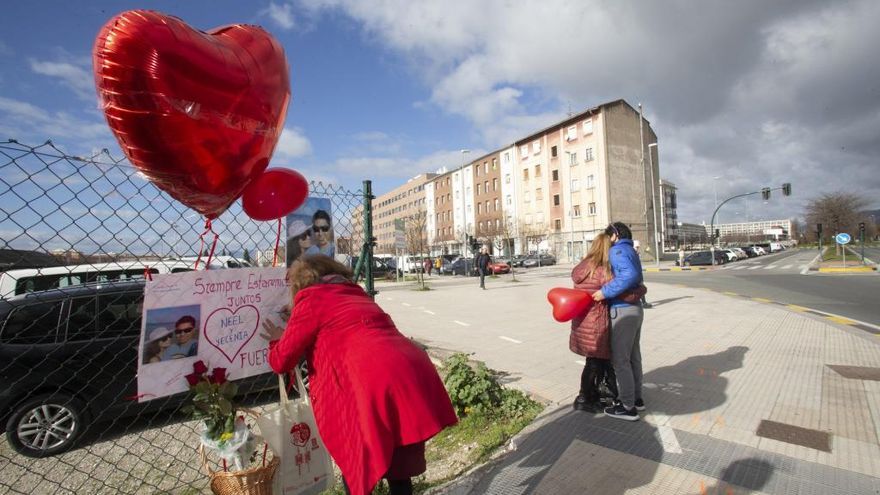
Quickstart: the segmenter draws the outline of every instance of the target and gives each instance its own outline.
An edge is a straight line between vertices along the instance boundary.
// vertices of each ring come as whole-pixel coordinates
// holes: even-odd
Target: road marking
[[[467,327],[467,326],[471,326],[468,324],[457,320],[453,320],[453,322],[459,325]]]
[[[511,338],[504,336],[499,336],[500,339],[508,341],[513,343],[520,344],[523,342],[512,338]]]
[[[776,267],[776,265],[768,265],[763,268],[767,270],[771,269],[775,269]]]
[[[424,310],[424,312],[431,315],[435,315],[435,313],[429,310]]]
[[[732,269],[736,270],[742,270],[748,268],[746,265],[740,265],[742,266],[738,266]]]
[[[739,294],[732,292],[724,291],[723,294],[731,296],[739,296]]]
[[[773,302],[772,300],[764,298],[757,297],[753,297],[752,300],[765,303],[769,303]]]
[[[780,268],[784,270],[787,269],[788,269],[794,266],[795,265],[788,264],[790,265],[786,265],[782,267]]]
[[[409,303],[403,302],[405,303],[402,303],[403,306],[409,307],[412,305]]]
[[[761,265],[756,265],[758,266],[753,266],[749,268],[749,270],[753,270],[760,269],[761,267]]]
[[[792,304],[787,304],[786,306],[790,309],[797,312],[804,312],[808,310],[808,308]]]
[[[856,322],[852,320],[844,317],[836,316],[826,316],[825,318],[833,322],[841,324],[850,325],[855,323]]]

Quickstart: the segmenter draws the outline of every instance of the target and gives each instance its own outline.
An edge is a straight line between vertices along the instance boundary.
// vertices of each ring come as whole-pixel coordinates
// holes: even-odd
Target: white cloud
[[[275,158],[283,160],[288,160],[305,156],[311,154],[312,150],[311,143],[303,134],[301,129],[285,127],[283,130],[275,150]]]
[[[880,35],[875,26],[880,14],[880,3],[870,0],[827,3],[818,1],[740,2],[660,3],[628,1],[592,3],[561,0],[526,2],[449,0],[441,3],[404,0],[302,0],[299,5],[311,16],[342,13],[361,24],[364,36],[402,59],[430,90],[429,102],[413,102],[418,108],[432,108],[467,119],[490,150],[562,119],[570,101],[575,111],[620,98],[643,103],[660,141],[662,176],[678,183],[680,219],[699,222],[713,209],[713,181],[717,184],[719,198],[792,181],[795,196],[758,205],[763,217],[799,216],[805,201],[823,192],[828,184],[870,196],[878,207],[880,184],[875,157],[880,153],[880,94],[874,82],[880,80],[880,64],[872,63]],[[419,161],[362,158],[345,166],[390,175],[409,176]]]
[[[31,144],[42,143],[47,139],[60,140],[64,138],[67,144],[75,144],[83,149],[90,149],[94,147],[103,148],[115,142],[105,122],[100,122],[83,120],[64,112],[49,112],[32,104],[0,96],[0,136],[17,139],[23,142],[30,139]]]
[[[296,25],[293,14],[291,4],[277,4],[271,1],[268,7],[260,11],[260,15],[267,17],[280,27],[286,30],[290,30]]]
[[[31,69],[36,73],[59,79],[62,83],[70,89],[80,98],[86,100],[94,100],[96,95],[93,76],[90,70],[81,66],[68,62],[58,62],[42,61],[31,59],[29,62]]]

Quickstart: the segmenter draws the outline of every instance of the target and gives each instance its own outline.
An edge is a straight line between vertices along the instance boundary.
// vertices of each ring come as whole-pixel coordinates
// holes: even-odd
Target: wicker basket
[[[279,458],[273,456],[271,460],[260,466],[254,467],[239,471],[225,471],[219,470],[215,471],[211,469],[204,447],[200,445],[199,452],[203,468],[209,476],[212,492],[217,495],[272,495],[272,484],[275,473],[280,462]]]

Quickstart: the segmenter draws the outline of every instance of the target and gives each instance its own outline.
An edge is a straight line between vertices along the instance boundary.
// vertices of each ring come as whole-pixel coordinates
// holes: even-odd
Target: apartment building
[[[515,173],[521,186],[521,194],[517,195],[517,218],[522,252],[551,252],[562,261],[574,262],[582,258],[590,241],[612,221],[621,221],[630,226],[635,242],[643,247],[642,254],[652,251],[654,227],[652,205],[654,198],[660,198],[659,180],[659,160],[656,154],[648,156],[657,140],[648,120],[640,119],[639,112],[622,99],[592,108],[539,131],[514,143]],[[650,188],[652,184],[657,185],[653,195]]]
[[[425,186],[437,175],[432,173],[424,173],[410,179],[404,184],[385,194],[378,196],[373,201],[373,234],[376,238],[377,244],[375,254],[395,254],[395,234],[394,219],[414,219],[421,215],[425,215],[426,201]],[[417,220],[427,225],[427,218],[423,220]]]
[[[728,242],[741,243],[756,242],[770,240],[778,241],[789,240],[793,238],[793,222],[789,219],[785,220],[761,220],[748,222],[717,224],[714,227],[719,230],[720,242]],[[711,225],[706,224],[705,229],[710,236]]]
[[[660,228],[660,237],[664,251],[672,251],[678,248],[677,195],[677,189],[675,185],[667,180],[660,180],[659,184],[661,199],[659,202]]]

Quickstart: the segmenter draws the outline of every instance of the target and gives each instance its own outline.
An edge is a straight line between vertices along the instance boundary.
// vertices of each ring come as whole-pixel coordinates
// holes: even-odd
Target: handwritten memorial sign
[[[184,376],[191,372],[194,361],[202,360],[211,368],[219,367],[227,369],[230,381],[269,372],[267,342],[259,334],[262,322],[268,318],[281,327],[287,324],[281,315],[290,300],[285,267],[210,270],[158,275],[146,284],[138,369],[138,398],[142,401],[184,392],[188,389]]]

